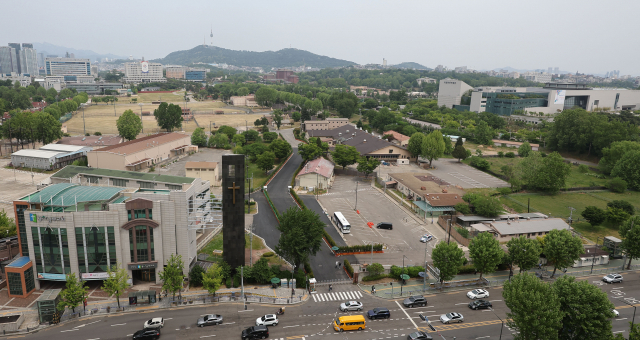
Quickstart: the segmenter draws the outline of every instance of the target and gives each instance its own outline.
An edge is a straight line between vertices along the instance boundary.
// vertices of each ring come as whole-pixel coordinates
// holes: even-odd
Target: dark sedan
[[[390,311],[386,308],[374,308],[373,310],[369,310],[367,314],[370,320],[371,319],[381,319],[390,318]]]
[[[160,335],[160,331],[156,329],[145,329],[135,332],[133,335],[133,339],[136,340],[155,340],[159,339]]]
[[[488,309],[492,307],[492,306],[491,302],[484,300],[473,300],[475,301],[471,301],[468,305],[469,308],[473,310],[482,309]]]

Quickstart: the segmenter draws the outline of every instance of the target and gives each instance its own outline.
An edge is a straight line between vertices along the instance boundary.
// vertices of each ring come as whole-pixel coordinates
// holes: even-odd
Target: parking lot
[[[319,196],[319,201],[331,217],[335,211],[340,211],[351,224],[351,233],[343,234],[347,244],[352,245],[382,243],[387,246],[383,254],[374,254],[374,263],[402,265],[403,254],[410,260],[405,260],[405,265],[422,265],[424,260],[426,246],[429,246],[427,260],[430,260],[431,249],[436,243],[438,239],[444,239],[444,231],[435,224],[431,225],[431,220],[424,221],[400,208],[398,203],[386,197],[382,192],[371,186],[370,182],[358,181],[357,202],[356,208],[356,178],[351,176],[337,176],[334,183],[328,194]],[[376,229],[375,224],[381,222],[393,222],[393,230]],[[426,244],[420,242],[420,237],[426,233],[431,234],[437,239]],[[356,255],[360,263],[371,263],[371,255]],[[367,222],[374,222],[373,228],[367,227]]]
[[[507,182],[471,167],[454,159],[442,159],[438,160],[433,160],[433,166],[437,168],[429,170],[431,174],[453,185],[459,186],[466,189],[469,188],[487,188],[506,187],[511,186]]]
[[[227,150],[204,148],[199,148],[198,152],[192,155],[182,158],[176,162],[169,165],[163,168],[159,168],[155,170],[163,174],[184,177],[186,176],[186,172],[185,168],[186,162],[200,161],[213,162],[218,162],[220,165],[222,160],[222,155],[233,153],[229,150]],[[218,195],[222,194],[221,188],[219,183],[214,183],[214,187],[210,188],[212,193]]]

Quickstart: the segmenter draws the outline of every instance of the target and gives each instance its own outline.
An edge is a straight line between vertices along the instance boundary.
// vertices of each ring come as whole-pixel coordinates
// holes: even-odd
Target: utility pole
[[[355,208],[353,209],[357,210],[357,196],[358,186],[358,182],[356,182],[356,186],[355,197],[356,198],[355,203]]]

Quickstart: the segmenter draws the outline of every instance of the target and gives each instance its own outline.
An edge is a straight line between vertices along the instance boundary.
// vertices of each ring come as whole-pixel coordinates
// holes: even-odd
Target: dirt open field
[[[66,125],[68,133],[72,135],[80,135],[84,133],[86,124],[86,132],[92,134],[97,131],[103,134],[117,134],[116,122],[117,118],[121,116],[124,111],[130,110],[139,115],[141,111],[147,111],[152,114],[149,116],[143,116],[143,124],[144,132],[158,132],[159,128],[152,113],[160,105],[145,104],[141,107],[137,104],[124,104],[116,103],[114,112],[114,105],[99,104],[88,107],[84,110],[84,123],[83,120],[83,113],[81,110],[68,121],[62,124]],[[245,120],[248,120],[248,124],[252,127],[254,121],[262,116],[262,114],[244,114],[244,111],[237,109],[221,108],[226,105],[218,101],[205,101],[203,102],[189,102],[186,106],[194,111],[211,111],[211,114],[199,115],[195,116],[198,123],[202,127],[209,128],[209,122],[215,122],[216,126],[225,125],[230,125],[234,127],[245,124]],[[184,131],[189,132],[193,131],[199,126],[192,120],[183,122]],[[213,111],[221,111],[225,111],[225,115],[219,115],[213,114]],[[183,107],[184,103],[179,106]]]

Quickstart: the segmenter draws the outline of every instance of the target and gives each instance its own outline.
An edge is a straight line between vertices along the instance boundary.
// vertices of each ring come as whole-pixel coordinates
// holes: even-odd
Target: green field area
[[[184,91],[178,91],[173,93],[138,93],[136,97],[135,95],[129,98],[138,98],[137,102],[146,103],[150,103],[153,101],[163,101],[173,103],[180,102],[184,103]],[[120,98],[119,97],[119,101],[124,99]]]
[[[566,180],[565,188],[576,188],[600,186],[605,186],[609,179],[597,178],[597,174],[591,171],[584,173],[578,172],[578,166],[572,164],[570,173]],[[493,157],[489,158],[484,158],[491,164],[490,170],[501,175],[501,167],[505,165],[510,165],[515,167],[524,159],[519,157],[513,158],[509,158],[505,157],[501,158],[497,157]],[[463,162],[469,165],[469,158]]]
[[[500,198],[500,202],[520,213],[527,212],[527,204],[530,199],[530,204],[531,212],[537,211],[552,217],[559,217],[566,220],[570,215],[570,207],[574,208],[572,217],[575,222],[584,222],[584,218],[580,215],[586,206],[595,206],[606,210],[606,204],[611,200],[624,200],[629,202],[634,205],[636,209],[640,208],[640,192],[627,192],[622,194],[604,191],[595,191],[597,192],[567,193],[561,193],[554,195],[532,194],[519,194],[509,195],[510,199],[504,196]],[[618,230],[619,225],[616,225],[606,222],[600,226],[591,226],[586,223],[574,223],[573,226],[584,236],[594,241],[599,237],[610,236],[619,237]]]

